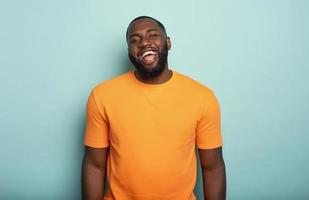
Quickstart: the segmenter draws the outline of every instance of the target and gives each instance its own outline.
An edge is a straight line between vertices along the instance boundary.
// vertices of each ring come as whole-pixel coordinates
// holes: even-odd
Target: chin
[[[167,59],[167,55],[165,55],[165,59],[158,58],[160,59],[152,65],[144,65],[143,63],[139,62],[136,58],[129,54],[129,57],[132,63],[135,67],[135,68],[141,76],[145,77],[146,78],[151,78],[159,76],[164,70],[166,67]]]
[[[140,73],[143,77],[147,78],[151,78],[159,76],[164,70],[165,66],[157,65],[156,66],[148,68],[147,67],[143,67],[138,69],[139,68],[136,68]]]
[[[142,68],[147,71],[147,70],[150,71],[154,70],[155,69],[161,67],[157,64],[159,63],[157,63],[153,65],[142,65],[141,63]]]

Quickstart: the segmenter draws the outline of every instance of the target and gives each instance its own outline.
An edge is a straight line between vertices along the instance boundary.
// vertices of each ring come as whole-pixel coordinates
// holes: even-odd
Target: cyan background
[[[242,0],[226,1],[222,0],[152,1],[60,0],[14,0],[0,1],[0,63],[1,69],[0,82],[0,199],[17,200],[29,200],[80,199],[80,168],[83,150],[82,140],[85,123],[85,106],[91,88],[102,81],[113,77],[129,70],[125,33],[128,23],[135,17],[141,15],[150,15],[162,21],[165,25],[173,43],[169,56],[169,61],[171,68],[188,75],[213,89],[220,101],[222,112],[222,126],[224,141],[224,155],[227,171],[227,197],[232,200],[309,199],[309,145],[309,80],[309,1],[301,0]],[[197,181],[196,192],[199,200],[202,199],[201,177]]]

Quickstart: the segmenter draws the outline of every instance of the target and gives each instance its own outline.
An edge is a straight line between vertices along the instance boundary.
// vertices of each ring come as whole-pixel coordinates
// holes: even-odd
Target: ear
[[[170,37],[167,36],[166,38],[166,42],[168,50],[172,49],[171,48],[171,42]]]

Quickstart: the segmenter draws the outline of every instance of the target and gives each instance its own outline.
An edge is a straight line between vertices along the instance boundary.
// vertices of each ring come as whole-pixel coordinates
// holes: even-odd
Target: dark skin
[[[107,159],[109,148],[97,148],[85,147],[85,151],[82,168],[82,192],[84,200],[101,200],[104,194],[105,185],[104,184],[106,169]],[[204,200],[224,200],[226,195],[226,182],[225,167],[222,155],[222,147],[211,149],[198,149],[202,171],[203,179]],[[129,35],[127,39],[128,45],[128,51],[136,58],[148,47],[153,48],[161,52],[165,42],[169,51],[171,47],[171,43],[170,39],[160,28],[155,21],[148,19],[140,19],[135,21],[129,29]],[[156,77],[145,78],[135,71],[135,75],[137,79],[145,83],[152,84],[158,84],[166,82],[171,78],[172,74],[171,70],[168,69],[168,65],[167,63],[162,73]],[[156,62],[144,67],[152,68],[158,63]]]
[[[219,148],[211,149],[198,149],[200,160],[202,171],[203,183],[204,199],[207,200],[224,200],[226,197],[226,179],[225,166],[222,154],[222,149],[220,146]]]
[[[129,29],[129,34],[127,40],[129,54],[130,52],[137,60],[141,52],[148,48],[153,48],[158,51],[162,51],[164,45],[166,42],[168,50],[172,49],[171,48],[171,43],[170,38],[166,36],[166,35],[160,28],[157,23],[152,20],[146,19],[141,19],[134,22]],[[168,69],[168,65],[167,63],[163,71],[159,76],[155,77],[145,78],[140,75],[136,70],[135,74],[138,80],[145,83],[152,84],[159,84],[165,82],[171,78],[172,74],[171,70]],[[145,65],[146,68],[151,68],[156,66],[159,62],[156,62],[150,65]]]
[[[106,171],[107,159],[109,148],[95,148],[87,147],[86,145],[85,150],[84,157],[82,167],[82,177],[81,175],[82,181],[81,179],[82,185],[82,199],[85,200],[101,200],[104,194],[105,188],[105,181]]]

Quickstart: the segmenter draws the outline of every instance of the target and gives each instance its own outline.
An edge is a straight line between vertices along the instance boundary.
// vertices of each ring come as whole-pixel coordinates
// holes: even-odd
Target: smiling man
[[[195,200],[194,188],[196,181],[196,165],[195,144],[198,148],[203,178],[203,187],[205,199],[210,200],[218,200],[225,199],[226,182],[224,162],[222,156],[222,141],[220,123],[220,112],[219,105],[214,94],[210,89],[194,80],[168,67],[168,52],[171,48],[171,40],[167,35],[164,27],[158,20],[145,16],[134,19],[129,25],[126,34],[129,57],[135,69],[98,85],[93,89],[88,100],[87,111],[87,122],[84,140],[85,152],[82,169],[82,191],[84,200]],[[106,176],[110,187],[104,194],[104,182]]]

